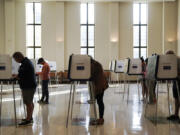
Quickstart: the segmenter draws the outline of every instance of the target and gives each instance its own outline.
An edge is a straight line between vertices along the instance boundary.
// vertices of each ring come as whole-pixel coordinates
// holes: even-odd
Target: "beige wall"
[[[131,2],[121,2],[119,5],[119,19],[120,17],[119,25],[120,23],[119,32],[119,57],[120,59],[124,59],[128,57],[131,58],[133,57],[133,28],[132,26],[133,22],[132,18],[133,20],[133,6]]]
[[[66,3],[65,4],[65,49],[64,53],[65,61],[65,69],[68,69],[68,65],[69,57],[72,53],[75,54],[79,54],[80,52],[80,3],[78,2],[68,2]]]
[[[180,56],[180,0],[178,0],[178,27],[177,25],[178,29],[177,34],[178,32],[177,37],[177,49],[178,53],[177,51],[178,56]]]
[[[4,0],[0,0],[0,54],[3,54],[5,50],[4,48],[5,46],[4,47],[5,43],[5,24],[4,19],[5,21],[4,10]]]
[[[15,4],[15,17],[16,15],[15,22],[15,50],[13,51],[20,51],[24,53],[25,55],[26,53],[26,31],[25,16],[25,2],[21,1],[17,1]]]
[[[43,2],[42,5],[42,56],[46,59],[50,61],[56,61],[57,63],[57,69],[59,70],[63,70],[64,68],[64,3],[62,2]]]
[[[150,2],[148,8],[148,50],[148,56],[150,56],[154,53],[160,54],[164,54],[166,51],[170,49],[176,52],[177,48],[177,38],[176,40],[177,34],[177,3],[175,2],[165,2],[164,5],[164,10],[163,7],[163,3],[157,2]],[[164,17],[163,19],[163,15],[164,13]],[[164,35],[163,33],[164,31]]]
[[[109,7],[108,3],[96,3],[95,8],[95,59],[101,63],[102,63],[104,69],[109,69],[109,49],[110,45],[109,42],[109,29],[108,12]]]
[[[149,3],[148,10],[148,56],[151,56],[153,53],[162,54],[162,3],[156,2],[154,3]]]
[[[165,13],[164,18],[164,52],[165,50],[164,54],[167,50],[172,50],[177,53],[177,2],[166,2],[164,5],[164,12],[165,10],[164,15]]]
[[[15,1],[13,0],[8,0],[6,1],[5,2],[5,53],[8,54],[12,55],[14,53],[15,47]]]

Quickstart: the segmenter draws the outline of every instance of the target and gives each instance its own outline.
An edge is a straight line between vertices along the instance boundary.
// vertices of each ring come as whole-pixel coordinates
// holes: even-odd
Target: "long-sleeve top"
[[[49,80],[50,76],[49,78],[50,68],[48,64],[48,63],[45,62],[43,65],[42,70],[40,74],[42,80]]]
[[[21,89],[23,90],[30,89],[35,89],[37,85],[35,76],[35,72],[34,67],[32,63],[29,59],[25,57],[21,63],[21,64],[18,71],[19,84]]]

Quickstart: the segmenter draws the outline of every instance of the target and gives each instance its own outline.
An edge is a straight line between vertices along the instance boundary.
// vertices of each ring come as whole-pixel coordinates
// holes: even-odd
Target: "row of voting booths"
[[[167,86],[167,91],[168,103],[169,115],[170,113],[169,93],[169,83],[175,80],[177,89],[179,89],[179,87],[177,81],[179,77],[178,76],[180,72],[180,58],[174,55],[170,54],[168,55],[155,55],[148,58],[148,63],[146,67],[146,72],[145,79],[148,81],[155,81],[156,86],[155,87],[156,95],[156,99],[158,103],[158,98],[159,86],[160,82],[166,82]],[[143,70],[142,66],[142,62],[141,59],[132,59],[128,58],[124,60],[115,60],[110,62],[110,71],[117,74],[122,73],[128,75],[138,75],[136,76],[142,75]],[[157,102],[156,105],[156,124],[157,122],[157,116],[158,108],[158,104]],[[146,102],[145,113],[145,117],[147,110],[148,102]],[[128,86],[128,95],[129,97],[129,84]],[[178,96],[180,100],[180,95],[178,90]],[[138,96],[139,94],[139,86],[138,88]],[[119,81],[119,79],[117,76],[117,80]],[[124,82],[125,84],[125,80],[124,78]],[[125,88],[124,86],[124,90],[125,92]],[[149,88],[148,85],[147,88]],[[128,102],[128,97],[127,99]]]
[[[134,59],[127,58],[123,60],[114,60],[110,62],[110,70],[112,74],[115,73],[117,77],[117,79],[116,79],[118,83],[118,84],[122,85],[122,82],[124,82],[124,87],[123,97],[124,99],[125,89],[126,89],[125,84],[127,84],[127,88],[128,94],[127,101],[128,103],[129,93],[129,82],[127,78],[125,77],[130,76],[138,76],[142,75],[142,60],[138,58]],[[138,93],[139,98],[140,100],[139,85],[138,81],[137,79]],[[123,78],[120,78],[119,75],[122,74],[123,76]],[[110,82],[112,81],[111,79]]]

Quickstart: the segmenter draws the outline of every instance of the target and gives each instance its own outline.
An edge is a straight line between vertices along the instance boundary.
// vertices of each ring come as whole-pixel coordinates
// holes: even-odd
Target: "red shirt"
[[[48,63],[45,62],[43,65],[41,73],[40,73],[42,81],[43,80],[49,80],[50,76],[49,78],[50,68],[48,64]]]

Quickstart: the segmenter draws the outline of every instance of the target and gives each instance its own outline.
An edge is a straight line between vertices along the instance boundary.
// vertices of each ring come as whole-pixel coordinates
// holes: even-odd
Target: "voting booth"
[[[71,83],[70,94],[69,98],[68,111],[66,125],[66,127],[68,127],[69,115],[70,111],[71,113],[71,121],[72,119],[72,115],[73,109],[74,99],[76,88],[77,81],[90,81],[91,79],[91,62],[92,60],[90,56],[86,55],[81,55],[77,54],[77,55],[72,54],[69,59],[68,74],[68,78],[70,79]],[[93,103],[94,107],[94,111],[95,119],[97,119],[96,111],[96,107],[95,102]],[[93,99],[95,99],[94,97],[93,95]]]
[[[137,58],[135,59],[130,59],[129,63],[129,67],[128,65],[129,68],[128,71],[128,75],[142,75],[142,63],[141,59]]]
[[[179,89],[178,82],[177,83],[178,73],[178,68],[180,68],[180,61],[177,56],[176,56],[172,54],[167,54],[169,55],[155,55],[148,58],[147,73],[147,79],[156,81],[156,99],[158,104],[158,95],[159,85],[159,81],[163,80],[169,80],[167,81],[166,81],[167,87],[168,104],[169,114],[170,116],[170,111],[169,94],[169,88],[168,83],[173,80],[176,80],[176,85],[178,90]],[[156,125],[157,123],[157,112],[158,106],[156,103]],[[145,112],[145,117],[146,115],[147,105],[146,103]],[[179,90],[178,91],[178,96],[180,100]]]
[[[12,60],[12,73],[13,75],[17,75],[18,74],[19,66],[20,68],[20,63],[17,63],[14,59],[13,57]]]
[[[115,63],[115,67],[114,72],[117,73],[124,73],[124,60],[116,60]]]
[[[127,74],[129,71],[129,67],[130,59],[128,58],[127,57],[124,61],[124,71],[123,72]]]
[[[12,85],[13,89],[13,93],[14,107],[15,124],[17,126],[16,111],[15,95],[14,87],[15,79],[12,79],[12,58],[8,55],[0,55],[0,78],[1,90],[0,99],[1,97],[0,102],[0,121],[1,119],[1,114],[2,102],[3,104],[2,100],[2,96],[3,84],[4,82],[8,83],[7,82],[9,83],[9,81]]]
[[[50,70],[51,71],[56,71],[57,70],[56,67],[56,62],[54,61],[48,61],[47,63],[49,64]]]
[[[152,56],[148,58],[147,77],[148,79],[159,80],[173,80],[177,79],[178,75],[178,61],[177,56],[173,55],[154,55],[156,56]]]
[[[68,75],[68,78],[72,81],[83,81],[90,80],[91,78],[91,57],[87,55],[71,55],[69,59]]]
[[[12,78],[12,58],[8,55],[0,55],[0,79],[8,79]]]

